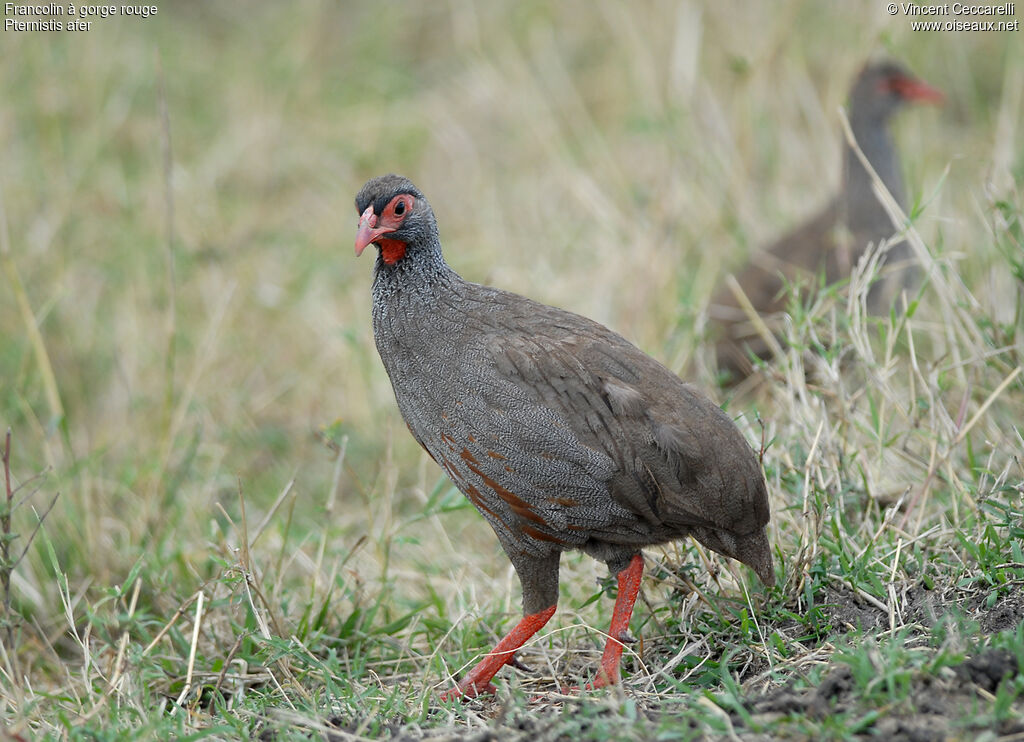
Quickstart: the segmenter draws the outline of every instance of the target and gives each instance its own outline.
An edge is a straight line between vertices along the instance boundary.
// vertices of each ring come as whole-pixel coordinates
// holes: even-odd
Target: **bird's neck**
[[[409,249],[401,259],[390,264],[378,253],[374,271],[372,317],[374,338],[380,356],[402,406],[400,390],[416,382],[422,363],[438,363],[458,350],[454,340],[465,321],[461,299],[466,282],[444,262],[439,245],[430,250]]]
[[[408,248],[402,257],[392,263],[386,260],[385,250],[379,249],[374,268],[373,295],[375,314],[402,306],[412,312],[428,312],[463,282],[444,260],[439,243]]]
[[[851,146],[847,144],[844,149],[842,204],[847,225],[853,231],[875,227],[883,230],[892,226],[883,207],[874,193],[871,177]],[[905,197],[899,162],[886,120],[872,119],[858,119],[855,114],[851,121],[851,129],[862,152],[878,176],[901,208],[905,207]]]

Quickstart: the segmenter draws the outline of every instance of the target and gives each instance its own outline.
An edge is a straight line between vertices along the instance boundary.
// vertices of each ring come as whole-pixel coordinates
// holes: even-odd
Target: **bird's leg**
[[[619,670],[624,641],[629,641],[628,632],[629,624],[640,587],[643,573],[643,560],[641,554],[635,554],[627,566],[617,574],[618,592],[611,621],[608,640],[604,649],[597,675],[593,682],[586,687],[589,689],[595,689],[618,683],[620,675]]]
[[[489,682],[499,670],[514,659],[515,652],[538,631],[543,627],[555,612],[556,605],[552,604],[548,609],[524,616],[508,635],[503,638],[494,649],[483,658],[454,688],[441,696],[442,701],[462,697],[472,698],[485,693],[495,694],[496,688]]]

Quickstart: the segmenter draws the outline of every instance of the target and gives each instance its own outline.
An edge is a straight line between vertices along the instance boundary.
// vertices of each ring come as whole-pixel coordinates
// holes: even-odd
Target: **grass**
[[[0,117],[0,423],[11,430],[0,530],[0,714],[9,735],[27,738],[514,739],[1018,738],[1024,731],[1024,451],[1022,122],[1024,59],[1015,33],[913,34],[906,19],[852,4],[674,4],[651,1],[640,6],[582,2],[366,6],[175,3],[148,20],[111,18],[78,35],[5,32],[0,79],[7,103]],[[411,440],[399,418],[369,330],[370,262],[352,259],[353,195],[366,178],[389,170],[407,174],[431,197],[451,264],[464,274],[604,321],[719,397],[753,445],[763,441],[780,586],[764,593],[749,574],[688,542],[650,551],[621,687],[570,699],[557,689],[590,679],[610,615],[615,583],[588,557],[565,555],[558,614],[521,655],[533,672],[501,671],[497,699],[442,705],[437,696],[516,622],[520,586],[484,522]],[[949,96],[944,110],[906,110],[895,125],[911,200],[908,237],[932,273],[890,317],[868,318],[857,308],[872,267],[790,309],[789,352],[764,371],[769,382],[741,397],[715,387],[703,310],[722,273],[821,203],[838,178],[841,132],[836,111],[864,57],[879,50],[900,59]]]

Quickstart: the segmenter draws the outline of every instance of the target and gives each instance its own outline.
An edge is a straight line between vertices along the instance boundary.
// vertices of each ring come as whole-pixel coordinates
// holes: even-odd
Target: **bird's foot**
[[[441,694],[440,699],[445,702],[459,698],[464,698],[468,699],[477,697],[483,695],[493,695],[497,693],[497,687],[492,683],[488,682],[482,685],[464,680],[448,691]]]
[[[493,650],[482,658],[480,662],[451,690],[441,695],[441,700],[446,701],[457,698],[471,698],[486,694],[496,694],[497,689],[490,681],[503,666],[510,664],[518,668],[522,667],[515,658],[516,651],[548,621],[555,611],[556,607],[553,603],[548,609],[532,614],[525,615],[511,632],[503,638]]]
[[[616,672],[614,677],[610,677],[603,669],[597,675],[592,682],[589,683],[584,686],[584,690],[591,691],[619,684],[618,672]]]
[[[560,686],[559,693],[566,696],[580,696],[587,692],[597,690],[614,685],[618,683],[617,679],[612,681],[602,680],[603,675],[599,675],[593,681],[582,686]],[[542,698],[541,695],[535,698]]]

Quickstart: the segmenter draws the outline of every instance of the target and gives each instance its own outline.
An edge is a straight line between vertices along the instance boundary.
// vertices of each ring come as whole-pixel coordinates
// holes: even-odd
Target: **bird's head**
[[[886,120],[905,103],[916,102],[939,104],[944,101],[943,93],[914,76],[900,65],[892,62],[883,62],[868,65],[862,70],[855,83],[850,96],[850,105],[851,117],[863,119]]]
[[[386,265],[394,265],[416,250],[435,249],[438,244],[438,233],[435,219],[431,207],[423,195],[412,182],[401,176],[390,174],[371,179],[360,190],[355,200],[359,221],[355,244],[355,252],[358,257],[368,245],[375,244],[380,250],[381,258]]]

